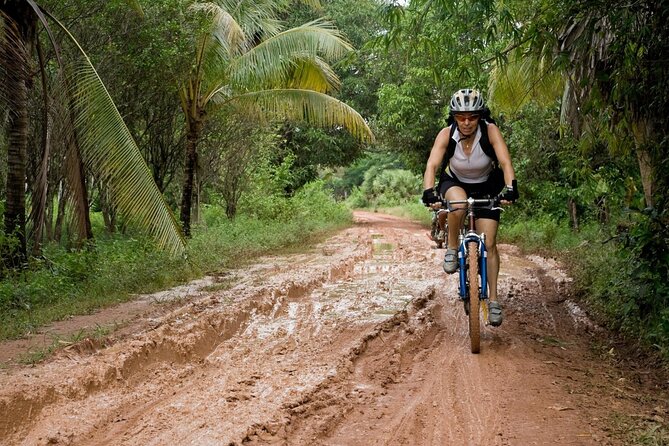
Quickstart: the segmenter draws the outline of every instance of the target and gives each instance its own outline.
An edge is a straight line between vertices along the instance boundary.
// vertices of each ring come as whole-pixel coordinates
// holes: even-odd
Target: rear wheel
[[[469,300],[469,330],[471,353],[479,353],[480,349],[480,320],[479,315],[480,309],[479,282],[478,259],[478,244],[472,241],[467,244],[468,258],[468,264]]]
[[[432,240],[436,242],[437,248],[442,248],[443,244],[443,243],[440,242],[439,237],[439,227],[438,220],[436,212],[433,216],[432,221],[431,231],[430,235]]]

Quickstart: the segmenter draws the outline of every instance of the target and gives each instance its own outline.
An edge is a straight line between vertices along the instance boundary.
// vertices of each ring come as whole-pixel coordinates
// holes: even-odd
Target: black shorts
[[[448,174],[444,173],[440,179],[438,186],[438,190],[441,196],[444,197],[448,189],[454,186],[458,186],[464,189],[468,197],[479,198],[492,198],[499,194],[505,185],[502,169],[496,168],[491,173],[486,181],[482,183],[463,183],[452,174]],[[501,210],[476,209],[476,218],[483,218],[492,219],[499,222]]]

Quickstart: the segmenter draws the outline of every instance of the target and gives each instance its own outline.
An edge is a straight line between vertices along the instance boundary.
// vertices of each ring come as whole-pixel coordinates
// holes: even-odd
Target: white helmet
[[[472,89],[462,89],[453,94],[450,103],[450,109],[451,113],[476,112],[482,112],[485,108],[485,103],[479,91]]]

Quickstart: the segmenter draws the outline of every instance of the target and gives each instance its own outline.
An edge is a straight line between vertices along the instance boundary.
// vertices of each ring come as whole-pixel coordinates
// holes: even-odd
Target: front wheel
[[[478,257],[478,245],[474,240],[467,244],[468,279],[469,297],[469,330],[471,353],[480,353],[480,320],[479,316],[480,308]]]

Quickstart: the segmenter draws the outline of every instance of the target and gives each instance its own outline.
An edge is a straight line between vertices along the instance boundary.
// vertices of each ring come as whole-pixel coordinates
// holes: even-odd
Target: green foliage
[[[399,84],[384,84],[379,91],[379,108],[381,112],[379,118],[379,124],[383,140],[386,145],[396,151],[410,156],[413,161],[413,167],[418,166],[426,160],[435,137],[439,131],[446,123],[447,114],[445,105],[450,97],[451,92],[441,93],[435,90],[428,70],[419,68],[410,68],[407,80]]]
[[[230,267],[250,256],[269,252],[280,247],[302,243],[320,232],[341,227],[351,222],[350,212],[341,204],[337,203],[321,182],[313,182],[300,189],[291,199],[280,195],[266,196],[264,200],[253,200],[253,206],[232,220],[227,219],[217,206],[209,206],[204,211],[204,220],[207,224],[195,233],[189,246],[192,262],[201,269],[207,271],[221,267]]]
[[[355,188],[362,185],[367,171],[373,168],[388,169],[396,169],[405,167],[403,161],[392,153],[366,152],[364,156],[360,158],[345,168],[341,174],[330,179],[329,185],[335,191],[335,195],[340,198],[348,196]]]
[[[538,214],[535,219],[522,218],[510,219],[508,213],[513,212],[513,205],[505,208],[499,230],[500,237],[509,242],[518,244],[528,251],[560,252],[578,246],[582,241],[584,236],[594,229],[594,225],[582,229],[581,233],[575,233],[570,229],[568,221],[564,219],[558,219],[547,213]]]
[[[570,218],[569,203],[574,202],[578,220],[607,222],[623,207],[638,206],[638,202],[642,197],[635,185],[639,182],[635,158],[621,153],[613,160],[603,154],[604,139],[598,139],[586,145],[578,144],[574,139],[560,135],[559,111],[556,107],[544,108],[531,101],[521,109],[512,120],[503,120],[501,127],[510,150],[521,193],[522,200],[508,212],[513,219],[523,216],[532,216],[538,213],[562,220]]]
[[[420,178],[408,170],[400,169],[385,169],[378,166],[373,166],[365,172],[364,180],[360,187],[352,194],[348,201],[350,206],[355,207],[386,207],[397,206],[410,201],[416,200],[419,195],[422,183]]]
[[[500,237],[507,241],[515,243],[530,251],[543,251],[560,256],[574,281],[574,290],[585,299],[598,316],[601,322],[646,346],[652,346],[669,358],[669,287],[666,280],[669,275],[669,228],[664,217],[654,213],[633,212],[615,222],[603,226],[592,221],[574,232],[565,219],[557,219],[547,214],[541,214],[532,218],[525,217],[513,222],[505,222],[500,227]]]
[[[291,179],[285,183],[285,191],[293,191],[305,184],[318,178],[320,171],[325,168],[333,168],[348,164],[352,160],[357,158],[364,147],[349,134],[341,129],[326,130],[304,125],[295,126],[285,125],[283,134],[284,140],[279,151],[280,158],[288,158],[292,161],[289,173]]]
[[[383,207],[383,212],[405,218],[407,218],[420,223],[427,228],[431,227],[432,213],[430,209],[425,207],[421,202],[415,201],[409,201],[404,203],[399,206],[387,207]]]
[[[147,239],[115,238],[98,240],[95,251],[70,252],[53,245],[45,247],[43,258],[33,260],[29,269],[16,273],[0,282],[0,318],[1,322],[0,338],[14,337],[23,333],[34,331],[38,327],[51,321],[64,318],[71,314],[80,314],[127,299],[130,293],[147,292],[156,290],[186,278],[183,262],[156,248],[156,244]]]

